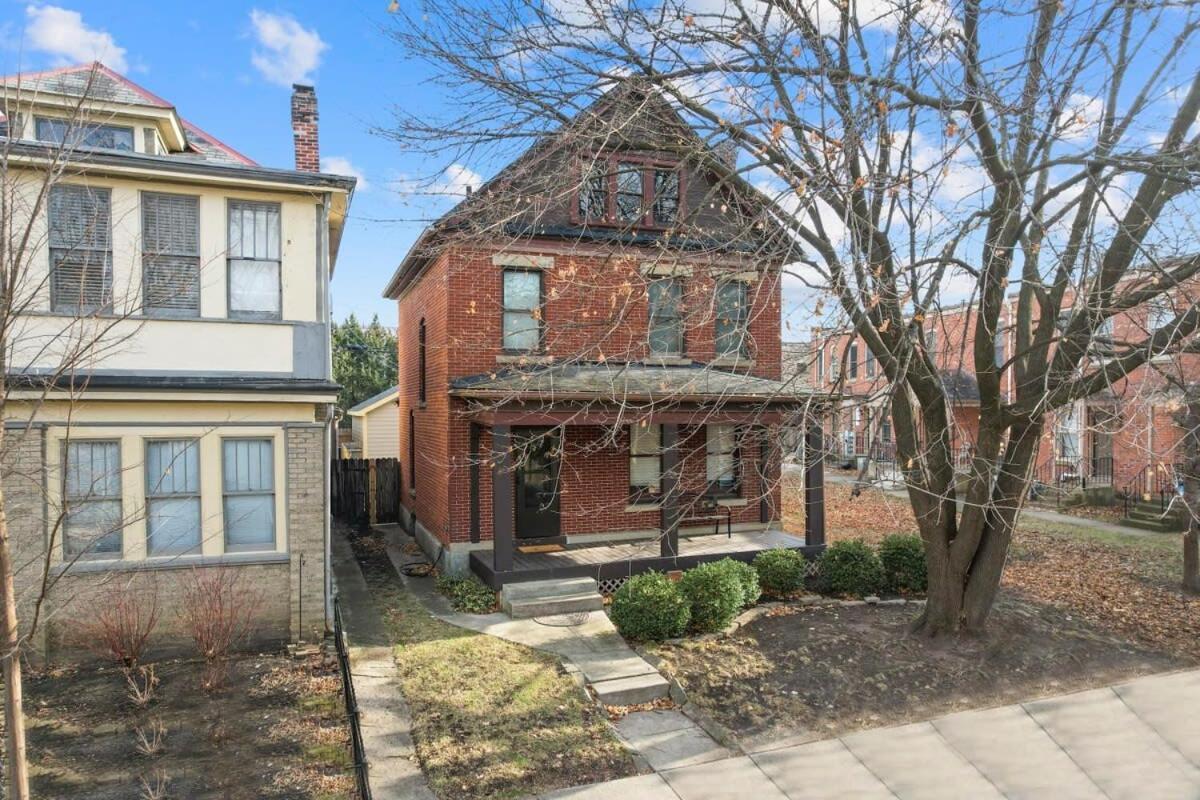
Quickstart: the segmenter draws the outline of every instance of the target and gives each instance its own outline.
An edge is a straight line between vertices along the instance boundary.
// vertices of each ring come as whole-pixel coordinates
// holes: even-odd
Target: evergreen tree
[[[358,403],[394,385],[397,380],[397,344],[395,335],[381,324],[377,315],[364,327],[353,313],[341,323],[334,323],[332,328],[334,380],[342,386],[338,399],[338,405],[343,414]]]

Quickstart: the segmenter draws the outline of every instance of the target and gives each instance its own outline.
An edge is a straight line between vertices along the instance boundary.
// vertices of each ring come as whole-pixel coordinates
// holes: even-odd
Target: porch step
[[[662,675],[655,671],[650,673],[594,682],[592,688],[599,702],[611,706],[626,706],[650,702],[669,695],[670,685]]]
[[[598,610],[603,610],[603,599],[598,590],[597,582],[592,577],[573,578],[505,584],[501,592],[501,608],[513,618],[529,618]]]
[[[1169,518],[1165,519],[1148,519],[1129,517],[1122,521],[1125,526],[1148,531],[1166,533],[1178,532],[1181,528],[1180,524],[1176,521]]]

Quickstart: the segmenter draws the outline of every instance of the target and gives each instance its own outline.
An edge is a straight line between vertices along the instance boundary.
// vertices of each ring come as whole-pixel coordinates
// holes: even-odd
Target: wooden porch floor
[[[650,570],[666,571],[689,568],[699,563],[729,557],[749,563],[759,551],[774,549],[799,549],[811,556],[817,555],[823,547],[806,545],[805,538],[774,529],[759,531],[734,532],[730,538],[723,534],[680,536],[678,556],[662,557],[658,538],[637,541],[574,545],[557,552],[529,553],[514,552],[512,571],[497,572],[494,568],[491,551],[476,551],[470,555],[471,570],[497,591],[504,583],[568,577],[589,576],[599,579],[625,577]]]

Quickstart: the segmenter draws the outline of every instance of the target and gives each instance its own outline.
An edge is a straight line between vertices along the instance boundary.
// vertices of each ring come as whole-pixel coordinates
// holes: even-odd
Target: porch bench
[[[687,524],[711,523],[714,525],[713,534],[719,534],[721,523],[725,523],[728,538],[732,539],[732,508],[725,506],[721,506],[715,496],[707,494],[680,494],[679,499],[680,506],[686,509],[679,521],[680,528]]]

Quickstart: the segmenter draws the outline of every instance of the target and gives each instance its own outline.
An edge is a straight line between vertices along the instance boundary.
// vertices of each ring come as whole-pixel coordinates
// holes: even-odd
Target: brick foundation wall
[[[290,559],[289,589],[290,611],[290,634],[293,639],[315,640],[321,638],[326,631],[325,608],[325,527],[327,506],[325,429],[321,424],[301,427],[288,427],[286,433],[287,465],[287,519]]]

